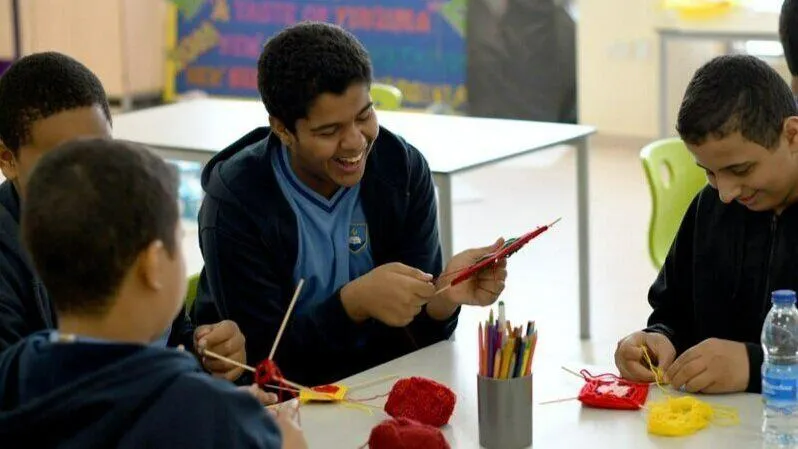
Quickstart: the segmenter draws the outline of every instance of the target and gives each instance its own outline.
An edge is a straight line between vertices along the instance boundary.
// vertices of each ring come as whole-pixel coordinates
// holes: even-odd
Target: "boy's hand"
[[[670,368],[675,357],[676,351],[673,345],[668,338],[661,334],[641,331],[632,334],[619,341],[615,354],[615,363],[622,377],[628,380],[640,382],[652,382],[656,380],[654,375],[644,360],[642,346],[646,347],[652,362],[664,373]]]
[[[718,393],[728,393],[745,391],[749,382],[749,362],[747,350],[744,343],[713,338],[705,340],[689,349],[676,359],[665,374],[665,379],[674,388],[679,390],[682,386],[687,392]]]
[[[208,350],[241,363],[246,364],[245,338],[234,321],[226,320],[212,325],[205,325],[197,327],[194,333],[194,339],[195,347],[205,369],[215,376],[224,378],[231,381],[235,380],[242,374],[243,369],[233,366],[226,362],[209,357],[203,356],[204,351]]]
[[[369,318],[374,318],[390,326],[399,327],[405,326],[410,323],[423,307],[435,295],[435,290],[432,280],[432,275],[424,273],[418,269],[399,263],[390,263],[378,267],[343,287],[340,294],[341,300],[348,315],[356,322],[362,322]]]
[[[256,384],[253,384],[248,386],[243,386],[237,387],[241,390],[247,392],[257,399],[259,403],[265,407],[277,403],[278,399],[277,395],[273,393],[268,393],[263,390]]]
[[[282,407],[270,411],[276,422],[281,433],[282,439],[282,449],[307,449],[308,446],[301,429],[297,423],[296,414],[298,413],[298,409],[291,407]]]
[[[452,304],[458,305],[462,304],[466,305],[485,306],[491,305],[497,300],[504,289],[507,276],[507,259],[502,259],[495,264],[441,293],[441,298]],[[460,271],[474,264],[482,258],[499,250],[504,244],[504,239],[500,238],[492,245],[485,247],[466,250],[454,256],[447,265],[436,287],[436,291],[447,286],[456,278]]]

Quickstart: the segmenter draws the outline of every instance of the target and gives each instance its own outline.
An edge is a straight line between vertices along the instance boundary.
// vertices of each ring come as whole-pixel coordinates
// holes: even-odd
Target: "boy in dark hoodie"
[[[420,152],[400,137],[379,126],[370,95],[372,68],[367,52],[354,36],[333,24],[305,22],[285,29],[267,41],[258,64],[258,85],[272,126],[256,129],[217,155],[204,169],[202,181],[206,194],[200,213],[200,243],[205,262],[195,309],[198,323],[226,318],[236,320],[247,339],[247,355],[252,365],[267,357],[300,278],[306,281],[274,358],[287,378],[310,386],[334,381],[450,337],[455,328],[461,304],[490,305],[500,296],[507,273],[505,263],[439,294],[457,272],[503,244],[502,239],[489,247],[469,250],[454,256],[443,272],[434,186],[428,165]]]
[[[305,441],[286,412],[277,414],[280,427],[256,399],[227,382],[204,374],[195,358],[182,351],[152,345],[180,311],[187,286],[177,196],[179,180],[175,170],[143,146],[106,139],[73,140],[41,157],[27,181],[22,220],[22,238],[37,272],[46,285],[58,319],[58,329],[37,332],[7,349],[0,357],[0,439],[5,447],[68,448],[106,447],[191,448],[303,448]]]
[[[45,287],[39,280],[19,242],[19,223],[20,205],[29,172],[38,159],[60,143],[79,137],[111,137],[111,116],[105,92],[98,78],[86,67],[68,56],[53,52],[47,52],[27,56],[14,63],[0,78],[0,168],[6,179],[0,186],[0,351],[36,331],[56,328],[57,322]],[[205,348],[243,362],[245,358],[244,338],[234,322],[228,321],[203,326],[195,330],[185,314],[181,312],[158,343],[173,346],[180,344],[191,350],[200,351]],[[203,360],[204,367],[215,375],[233,380],[240,376],[242,370],[212,359]]]
[[[697,195],[688,209],[665,262],[649,293],[649,302],[653,308],[646,330],[632,334],[619,342],[615,355],[616,365],[625,378],[652,382],[654,378],[644,361],[642,346],[647,348],[671,385],[692,392],[717,393],[749,391],[760,392],[763,352],[760,341],[763,322],[770,308],[771,292],[780,289],[798,290],[798,155],[798,109],[791,90],[776,71],[754,56],[717,57],[699,69],[687,87],[677,121],[678,132],[699,165],[706,171],[709,185]]]

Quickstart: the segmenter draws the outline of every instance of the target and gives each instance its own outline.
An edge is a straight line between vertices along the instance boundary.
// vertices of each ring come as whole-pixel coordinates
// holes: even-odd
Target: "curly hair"
[[[287,28],[270,38],[265,45],[258,62],[258,88],[263,102],[270,115],[280,120],[290,132],[295,132],[297,120],[306,118],[315,100],[323,93],[341,94],[354,83],[365,83],[370,85],[372,81],[372,65],[366,49],[351,33],[336,25],[319,22],[303,22]]]

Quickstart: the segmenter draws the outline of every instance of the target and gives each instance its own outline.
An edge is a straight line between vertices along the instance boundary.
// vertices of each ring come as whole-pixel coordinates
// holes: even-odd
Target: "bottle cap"
[[[777,290],[772,293],[771,299],[773,304],[790,304],[796,302],[796,292],[792,290]]]

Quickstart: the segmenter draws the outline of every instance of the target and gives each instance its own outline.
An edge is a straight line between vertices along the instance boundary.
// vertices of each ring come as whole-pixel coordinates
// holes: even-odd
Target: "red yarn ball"
[[[440,427],[448,423],[452,415],[457,397],[454,392],[444,385],[429,379],[418,377],[397,380],[391,391],[385,406],[385,411],[394,418],[408,418],[430,426]]]
[[[432,426],[427,425],[405,418],[399,418],[384,421],[372,429],[368,443],[369,448],[374,449],[450,449],[450,446],[439,429]]]

